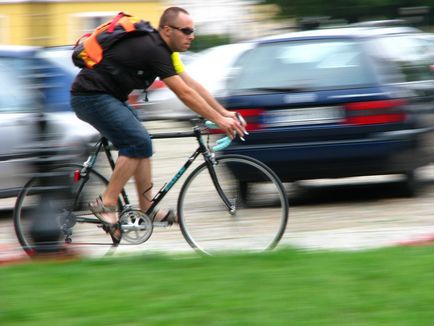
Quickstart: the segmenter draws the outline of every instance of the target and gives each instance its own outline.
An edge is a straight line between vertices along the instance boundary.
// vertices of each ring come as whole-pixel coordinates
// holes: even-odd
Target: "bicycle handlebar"
[[[229,146],[231,144],[232,140],[229,136],[227,136],[218,140],[217,139],[216,145],[211,148],[215,152],[222,150]],[[218,129],[219,127],[214,123],[211,121],[207,120],[206,119],[205,124],[209,129]],[[246,125],[246,121],[244,119],[241,115],[242,114],[237,113],[237,118],[240,123],[244,126]],[[244,138],[240,136],[241,141],[245,141],[245,139]],[[248,135],[247,131],[245,130],[244,130],[246,135]]]

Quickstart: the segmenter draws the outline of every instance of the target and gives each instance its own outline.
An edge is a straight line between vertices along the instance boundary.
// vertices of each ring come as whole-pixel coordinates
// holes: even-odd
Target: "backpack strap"
[[[114,30],[117,24],[119,24],[123,27],[125,31],[129,32],[135,30],[135,26],[134,25],[128,18],[126,19],[123,17],[132,17],[131,15],[123,12],[119,12],[116,17],[112,20],[107,30],[108,33],[112,33]]]
[[[82,35],[76,42],[73,48],[75,48],[81,43],[82,39],[87,38],[92,34],[90,33],[86,33]]]

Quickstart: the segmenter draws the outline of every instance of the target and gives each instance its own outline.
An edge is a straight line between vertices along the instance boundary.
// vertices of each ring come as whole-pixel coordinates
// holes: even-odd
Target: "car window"
[[[222,69],[227,69],[237,57],[252,46],[247,43],[243,43],[241,44],[232,44],[213,47],[198,53],[196,58],[188,66],[189,72],[192,70],[204,70],[204,69],[213,71],[218,72]]]
[[[223,87],[226,79],[231,73],[233,65],[236,60],[242,53],[247,51],[252,46],[247,43],[242,43],[238,44],[234,44],[224,45],[210,48],[199,53],[196,59],[185,68],[191,76],[206,86],[206,88],[212,91],[219,90]]]
[[[6,113],[25,112],[34,110],[35,104],[35,91],[31,86],[29,76],[31,73],[31,61],[26,59],[2,57],[0,61],[0,113]]]
[[[408,82],[415,81],[429,80],[433,79],[433,74],[430,67],[434,64],[433,46],[428,39],[412,35],[400,34],[402,35],[397,35],[385,36],[372,41],[373,43],[373,54],[375,56],[383,61],[387,60],[392,62],[397,68],[402,77],[401,79]]]
[[[71,58],[72,54],[72,48],[47,48],[45,49],[41,49],[37,54],[37,58],[42,58],[46,60],[54,66],[58,66],[63,69],[67,72],[71,74],[76,75],[80,70],[80,68],[76,67],[73,63]]]
[[[41,48],[36,54],[35,61],[39,70],[40,80],[44,86],[42,90],[43,96],[43,103],[45,112],[50,112],[71,111],[70,104],[70,93],[69,91],[74,78],[80,70],[79,68],[75,67],[71,59],[72,48],[67,47]]]
[[[322,88],[351,87],[369,84],[374,81],[371,71],[367,68],[366,59],[359,45],[355,42],[348,40],[308,40],[262,44],[245,54],[237,63],[237,74],[230,80],[229,89],[281,88]]]

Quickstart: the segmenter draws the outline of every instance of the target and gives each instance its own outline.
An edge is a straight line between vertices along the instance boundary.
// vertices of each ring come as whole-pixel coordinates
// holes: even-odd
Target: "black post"
[[[59,162],[60,155],[53,146],[52,138],[56,136],[50,133],[49,126],[44,114],[41,113],[38,124],[39,134],[35,143],[35,153],[34,166],[37,177],[39,176],[41,191],[38,204],[34,209],[32,213],[32,222],[30,234],[34,243],[34,251],[36,255],[51,253],[60,253],[64,252],[64,246],[61,240],[61,225],[62,221],[59,218],[61,211],[59,205],[68,195],[66,185],[67,180],[58,175],[54,175],[50,172]]]

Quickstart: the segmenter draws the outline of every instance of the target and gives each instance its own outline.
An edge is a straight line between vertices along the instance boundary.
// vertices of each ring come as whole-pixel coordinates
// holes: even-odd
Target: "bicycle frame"
[[[184,132],[162,133],[151,135],[152,139],[180,138],[189,137],[195,137],[199,146],[167,184],[166,182],[159,191],[154,196],[151,200],[152,204],[145,213],[149,216],[153,212],[156,207],[171,189],[184,174],[200,154],[204,157],[207,167],[216,190],[231,214],[235,211],[235,207],[230,202],[224,193],[218,181],[214,168],[215,161],[214,158],[214,154],[209,151],[203,140],[200,127],[196,126],[191,132]],[[97,159],[99,153],[103,150],[109,162],[112,171],[114,170],[115,164],[112,154],[110,150],[110,145],[107,139],[103,137],[96,145],[96,148],[94,152],[83,165],[83,169],[79,172],[81,176],[85,176],[88,169],[92,169]],[[130,206],[130,201],[124,188],[121,193],[123,203],[119,203],[123,206]]]

